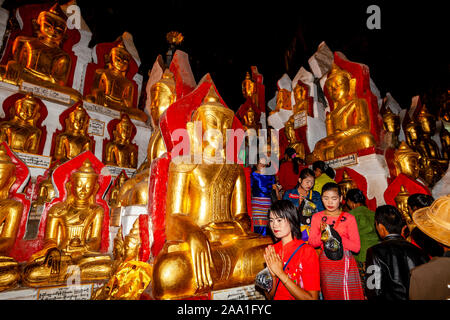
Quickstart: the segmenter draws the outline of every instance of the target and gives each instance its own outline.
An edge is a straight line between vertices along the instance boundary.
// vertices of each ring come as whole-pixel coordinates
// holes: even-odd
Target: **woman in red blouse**
[[[317,300],[319,295],[320,287],[320,274],[318,257],[313,247],[301,240],[300,223],[296,208],[289,200],[281,200],[272,204],[270,209],[269,224],[272,235],[276,243],[267,247],[264,256],[268,268],[273,278],[273,285],[272,289],[268,294],[269,298],[276,300]]]
[[[310,229],[309,244],[315,248],[319,247],[323,250],[323,243],[321,239],[321,233],[325,229],[327,224],[332,226],[341,237],[344,256],[339,260],[330,260],[322,250],[319,258],[322,293],[325,300],[363,300],[364,296],[360,280],[359,272],[354,258],[352,252],[357,253],[360,251],[360,239],[356,220],[354,216],[346,212],[341,211],[340,206],[342,199],[341,191],[339,187],[336,183],[328,183],[323,186],[322,193],[322,200],[325,210],[313,215]]]

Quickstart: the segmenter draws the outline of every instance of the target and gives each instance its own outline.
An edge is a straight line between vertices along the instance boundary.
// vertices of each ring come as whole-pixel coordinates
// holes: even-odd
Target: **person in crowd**
[[[267,247],[264,254],[264,258],[273,279],[273,283],[272,290],[267,294],[269,299],[280,300],[318,300],[320,289],[320,282],[319,259],[313,247],[301,240],[300,225],[296,208],[293,203],[287,200],[281,200],[272,204],[269,217],[270,233],[275,243]]]
[[[450,300],[450,194],[439,198],[430,206],[419,209],[413,213],[413,220],[417,227],[437,242],[442,247],[443,253],[441,257],[433,257],[430,261],[415,268],[411,272],[409,294],[411,300]]]
[[[316,248],[320,247],[322,250],[319,257],[322,293],[325,300],[364,300],[364,296],[357,265],[352,253],[358,253],[360,250],[360,239],[358,231],[358,227],[354,216],[340,209],[341,203],[343,199],[339,186],[335,183],[326,183],[322,189],[322,200],[325,210],[313,215],[311,225],[309,244]],[[340,238],[339,245],[342,249],[343,255],[339,258],[330,259],[326,253],[325,240],[321,235],[331,228]]]
[[[283,191],[289,190],[295,188],[297,183],[302,164],[301,159],[297,157],[295,149],[291,148],[287,148],[284,153],[284,158],[281,163],[277,175],[278,181],[281,186]]]
[[[357,223],[361,246],[359,253],[354,255],[355,259],[356,260],[362,281],[363,287],[365,283],[364,278],[366,254],[367,249],[378,243],[379,239],[375,229],[374,220],[374,212],[369,209],[366,205],[366,198],[362,191],[358,189],[350,189],[346,195],[346,204],[350,209],[349,213],[355,217]]]
[[[325,210],[322,203],[320,194],[316,191],[312,190],[315,182],[315,176],[313,171],[308,168],[304,168],[300,173],[297,185],[296,187],[285,192],[283,196],[283,200],[289,200],[295,205],[298,210],[300,218],[302,235],[302,240],[308,241],[312,214]]]
[[[278,194],[279,190],[276,186],[275,176],[266,174],[266,169],[268,165],[268,158],[261,154],[258,157],[258,161],[255,169],[251,174],[252,209],[252,214],[253,228],[254,232],[264,235],[267,235],[268,213],[271,203],[271,194],[273,189]]]
[[[313,163],[313,170],[316,178],[315,183],[313,190],[319,192],[321,195],[322,191],[322,187],[327,183],[334,183],[335,172],[334,172],[333,168],[329,167],[324,161],[317,161]]]
[[[389,205],[384,205],[377,208],[375,214],[375,226],[378,234],[382,240],[382,242],[371,247],[367,250],[366,257],[366,295],[369,300],[386,300],[390,301],[401,300],[407,300],[409,296],[410,273],[413,268],[427,262],[429,258],[421,249],[407,241],[400,235],[405,224],[401,214],[396,207]]]
[[[426,253],[431,257],[438,257],[442,256],[444,252],[442,246],[436,241],[427,235],[419,228],[415,227],[411,232],[410,236],[411,242],[421,248]],[[409,213],[411,217],[416,210],[426,207],[428,207],[433,203],[434,199],[431,195],[417,193],[409,196],[407,201]]]

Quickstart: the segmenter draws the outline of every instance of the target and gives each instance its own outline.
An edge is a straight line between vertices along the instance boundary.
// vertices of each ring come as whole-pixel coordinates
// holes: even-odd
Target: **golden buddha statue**
[[[415,225],[410,215],[409,216],[409,211],[407,201],[410,195],[403,185],[401,185],[400,190],[400,191],[394,199],[395,202],[397,207],[411,232],[414,229]]]
[[[105,157],[105,164],[115,166],[127,168],[137,168],[138,151],[138,147],[131,143],[131,137],[133,125],[128,116],[122,115],[120,122],[118,122],[113,133],[113,141],[109,141],[106,145],[104,159]]]
[[[60,160],[61,163],[71,159],[85,151],[92,151],[93,143],[92,139],[88,135],[87,130],[88,132],[89,122],[90,118],[85,109],[80,105],[77,106],[69,115],[65,120],[66,127],[64,132],[60,134],[56,137],[55,144],[54,154],[53,156],[55,160]]]
[[[244,115],[244,122],[243,127],[246,132],[250,129],[254,129],[255,130],[254,134],[257,135],[259,135],[258,134],[260,127],[256,122],[255,119],[255,112],[251,106],[247,111],[246,115]]]
[[[440,139],[442,147],[442,158],[448,160],[446,161],[450,160],[450,133],[444,128],[442,128],[440,134]]]
[[[400,132],[400,117],[392,112],[390,108],[388,106],[385,112],[384,112],[382,116],[383,122],[383,127],[386,132],[386,147],[389,148],[397,148],[399,144],[398,136]]]
[[[37,200],[31,206],[36,207],[40,205],[44,205],[45,203],[49,203],[55,196],[56,195],[54,187],[52,181],[52,175],[53,169],[51,169],[48,174],[48,177],[40,182],[38,186],[38,193]]]
[[[193,164],[193,155],[172,159],[169,169],[166,214],[166,244],[155,260],[153,275],[153,294],[156,299],[166,299],[186,297],[214,290],[253,283],[257,272],[264,268],[263,250],[272,240],[250,232],[251,225],[246,203],[246,182],[243,168],[237,164],[225,164],[225,156],[223,150],[218,150],[222,138],[226,136],[226,130],[231,128],[234,116],[233,111],[225,107],[220,102],[212,86],[203,103],[192,115],[192,121],[202,121],[202,132],[208,132],[202,145],[202,164]],[[199,137],[191,136],[192,141],[197,141]]]
[[[15,103],[12,115],[12,119],[0,123],[0,142],[5,141],[13,151],[18,152],[32,153],[34,154],[38,153],[41,136],[41,130],[36,127],[36,123],[39,118],[39,110],[40,106],[34,98],[32,94],[27,94],[24,98],[18,99]]]
[[[287,147],[288,148],[293,148],[296,152],[298,158],[305,160],[305,148],[303,143],[297,140],[297,139],[294,127],[294,118],[292,115],[287,122],[285,124],[285,131],[284,131],[289,143]]]
[[[176,84],[172,72],[166,69],[161,79],[153,85],[150,90],[151,100],[151,114],[154,130],[150,138],[147,150],[147,159],[141,166],[135,176],[126,181],[120,190],[118,206],[145,205],[148,203],[149,181],[150,174],[149,170],[152,161],[161,156],[166,152],[166,148],[162,136],[159,126],[159,120],[161,116],[170,105],[176,101]]]
[[[146,122],[147,116],[141,111],[133,106],[135,91],[133,82],[126,77],[130,61],[132,57],[125,47],[122,40],[118,45],[111,49],[108,58],[107,68],[96,69],[93,81],[91,91],[86,97],[87,101],[120,111],[129,113],[130,117]]]
[[[414,180],[418,179],[419,173],[419,160],[420,154],[416,152],[411,148],[408,145],[405,141],[402,141],[400,145],[394,154],[394,163],[397,177],[401,173],[402,173]]]
[[[108,203],[111,209],[112,208],[119,206],[118,205],[120,189],[128,179],[124,171],[121,171],[120,173],[115,180],[114,186],[112,187]]]
[[[127,237],[123,241],[121,229],[120,229],[114,240],[114,246],[115,258],[114,262],[116,266],[114,273],[107,283],[96,291],[93,295],[92,300],[139,300],[142,293],[149,284],[151,280],[152,270],[151,266],[147,263],[139,261],[139,252],[141,245],[139,230],[139,218],[135,222]]]
[[[297,84],[294,88],[293,93],[294,91],[294,95],[295,105],[294,103],[293,109],[294,115],[304,111],[306,111],[307,115],[313,116],[309,114],[309,103],[306,90],[301,84],[297,83]]]
[[[0,144],[0,291],[2,291],[14,287],[20,279],[20,272],[18,263],[13,258],[6,256],[14,245],[18,231],[23,209],[23,204],[20,202],[9,198],[10,190],[16,179],[15,174],[15,165],[7,154],[4,146]]]
[[[334,104],[334,108],[326,117],[326,123],[327,137],[320,140],[316,143],[312,156],[312,161],[321,160],[325,161],[349,154],[371,147],[375,145],[375,140],[373,136],[370,132],[370,115],[367,103],[364,99],[359,99],[355,93],[356,81],[349,72],[341,69],[334,63],[332,68],[325,83],[327,89]]]
[[[271,111],[270,113],[271,115],[282,110],[292,110],[291,95],[291,91],[290,91],[286,89],[279,89],[277,92],[276,101],[276,105],[275,110]]]
[[[246,76],[244,81],[242,83],[242,89],[243,97],[246,99],[250,98],[254,103],[253,98],[256,93],[256,88],[255,84],[252,80],[249,72],[246,72]]]
[[[344,170],[343,173],[342,179],[338,184],[342,194],[342,195],[345,200],[347,192],[351,189],[358,188],[355,182],[351,179],[346,170]]]
[[[43,249],[33,255],[23,271],[23,282],[30,287],[64,283],[71,274],[69,266],[76,265],[80,270],[81,281],[92,281],[106,279],[110,277],[112,260],[109,255],[103,255],[98,252],[101,244],[102,228],[104,213],[103,207],[96,203],[96,194],[99,188],[98,177],[93,168],[91,162],[87,159],[78,170],[72,173],[69,180],[66,184],[67,198],[49,208],[44,238],[45,243]]]
[[[77,91],[69,87],[66,87],[71,69],[72,63],[70,55],[60,48],[63,41],[67,28],[67,18],[57,3],[52,8],[47,11],[42,11],[38,17],[37,22],[40,27],[39,35],[36,37],[30,37],[18,36],[15,40],[12,48],[13,60],[10,60],[7,65],[0,68],[1,79],[6,82],[19,85],[23,82],[28,82],[67,94],[75,101],[81,100],[81,94]]]

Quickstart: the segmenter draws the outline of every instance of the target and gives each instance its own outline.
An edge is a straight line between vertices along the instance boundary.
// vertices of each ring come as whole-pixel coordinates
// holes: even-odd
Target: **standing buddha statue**
[[[305,148],[303,143],[297,140],[297,139],[294,127],[294,118],[292,115],[287,122],[285,124],[285,131],[284,131],[289,143],[287,147],[285,148],[293,148],[296,152],[297,157],[303,160],[305,160]]]
[[[254,81],[252,81],[251,77],[249,72],[246,72],[246,76],[244,81],[242,83],[242,89],[243,97],[246,99],[251,99],[251,101],[255,103],[254,99],[256,92],[256,87]]]
[[[203,132],[210,132],[200,146],[202,153],[202,163],[194,164],[193,154],[172,159],[169,169],[165,228],[166,232],[166,244],[155,260],[153,275],[153,294],[156,299],[169,299],[177,297],[186,297],[218,289],[253,283],[257,272],[264,268],[263,252],[270,239],[250,232],[251,224],[247,211],[246,196],[246,182],[243,168],[237,164],[226,164],[224,151],[218,149],[222,141],[217,141],[226,136],[226,130],[232,127],[234,113],[220,103],[212,86],[201,106],[192,114],[192,121],[201,121]],[[199,137],[191,136],[192,141],[197,141]]]
[[[26,96],[16,101],[13,110],[11,119],[0,123],[0,142],[5,141],[13,151],[37,154],[39,148],[41,136],[41,130],[35,125],[40,116],[39,111],[40,106],[32,94],[27,94]]]
[[[0,291],[2,291],[14,287],[20,279],[20,272],[18,263],[12,258],[7,256],[7,255],[14,245],[18,231],[23,209],[24,208],[22,203],[16,200],[9,198],[10,194],[10,190],[16,180],[15,173],[15,165],[11,160],[6,151],[4,145],[0,145]]]
[[[3,81],[17,85],[19,85],[23,82],[28,82],[67,94],[75,101],[81,100],[81,94],[77,91],[67,86],[69,76],[71,71],[72,61],[70,55],[64,51],[61,47],[67,28],[67,18],[57,3],[47,11],[42,11],[37,18],[37,22],[40,27],[39,35],[35,37],[18,36],[14,41],[12,49],[13,59],[9,61],[7,65],[0,67],[0,76]]]
[[[80,168],[72,173],[66,185],[67,196],[64,201],[56,203],[49,209],[44,237],[44,248],[33,255],[23,271],[23,282],[30,287],[64,283],[71,274],[69,266],[76,265],[80,270],[81,281],[90,281],[106,279],[110,277],[112,261],[109,255],[103,255],[99,253],[101,242],[104,211],[103,207],[96,203],[96,195],[99,188],[98,175],[93,168],[91,163],[87,158]]]
[[[312,162],[319,160],[325,161],[356,152],[370,147],[375,146],[375,140],[373,136],[370,132],[370,115],[367,103],[364,99],[359,99],[356,95],[355,91],[356,85],[356,79],[352,78],[350,73],[341,69],[334,62],[325,84],[325,86],[334,104],[334,108],[326,117],[326,124],[327,136],[316,143],[312,156]]]
[[[104,158],[105,164],[115,166],[126,168],[137,168],[138,151],[138,147],[131,143],[131,137],[133,125],[129,118],[126,114],[122,114],[120,122],[118,122],[113,133],[113,141],[109,141],[106,145]]]
[[[88,135],[87,130],[88,132],[89,122],[90,118],[85,109],[79,103],[65,120],[65,131],[57,136],[55,140],[55,147],[53,156],[56,160],[60,160],[61,163],[71,159],[85,151],[92,151],[93,145],[93,141]]]

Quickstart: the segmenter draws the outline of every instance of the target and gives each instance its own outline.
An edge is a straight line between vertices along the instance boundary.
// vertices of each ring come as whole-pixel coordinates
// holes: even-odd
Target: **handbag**
[[[324,252],[327,258],[331,260],[335,260],[335,261],[343,259],[343,250],[342,239],[339,234],[335,229],[339,224],[344,213],[343,211],[339,216],[337,220],[334,228],[327,224],[326,229],[322,232],[321,239],[324,244],[323,249],[324,247]]]

